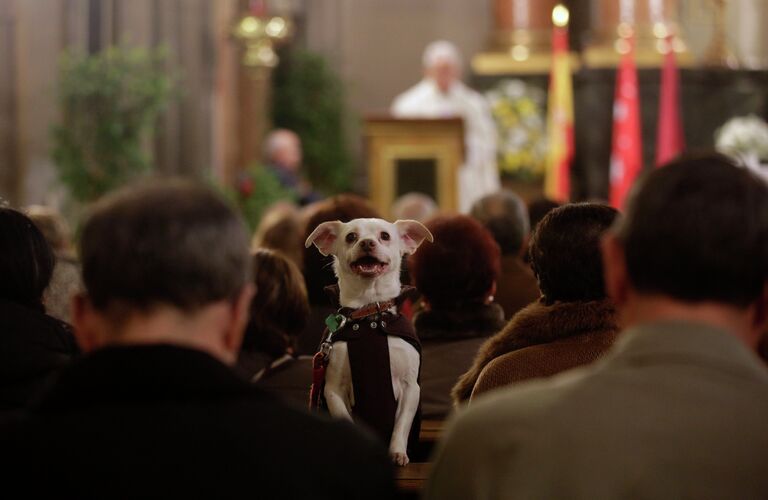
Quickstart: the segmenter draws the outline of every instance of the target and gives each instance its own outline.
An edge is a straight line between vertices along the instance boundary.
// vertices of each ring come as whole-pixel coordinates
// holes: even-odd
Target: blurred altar
[[[67,48],[93,54],[111,46],[165,48],[164,70],[178,81],[178,88],[155,122],[151,136],[141,144],[156,171],[214,177],[226,183],[234,183],[243,169],[261,158],[265,133],[287,115],[272,113],[279,100],[290,99],[289,89],[308,74],[280,75],[286,51],[300,49],[316,54],[339,81],[341,139],[332,148],[345,151],[351,160],[349,170],[339,170],[327,190],[350,189],[367,194],[367,168],[361,129],[363,117],[387,111],[393,98],[421,78],[421,52],[432,39],[448,39],[457,45],[465,62],[465,80],[476,89],[498,95],[500,89],[525,96],[543,120],[549,78],[551,15],[556,0],[271,0],[0,0],[0,196],[16,204],[43,203],[58,204],[64,195],[54,164],[51,128],[63,119],[57,96],[60,57]],[[662,53],[661,42],[671,33],[681,76],[681,93],[685,138],[689,148],[712,147],[714,131],[731,117],[749,114],[768,117],[768,23],[768,3],[761,0],[632,0],[633,24],[636,33],[643,130],[643,156],[647,167],[652,164]],[[607,192],[615,70],[623,0],[564,0],[569,9],[575,110],[575,159],[573,169],[574,199],[605,198]],[[262,37],[270,18],[283,19],[290,30],[283,41],[271,36],[268,51],[246,35],[258,32]],[[315,110],[304,104],[290,111],[298,122]],[[250,16],[256,24],[240,24]],[[269,28],[279,35],[278,24]],[[318,147],[314,137],[308,147]]]

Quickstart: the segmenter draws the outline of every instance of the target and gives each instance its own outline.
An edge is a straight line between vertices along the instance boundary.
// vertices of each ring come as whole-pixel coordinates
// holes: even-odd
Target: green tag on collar
[[[332,314],[325,318],[325,323],[331,333],[335,333],[337,331],[345,325],[347,321],[346,317],[340,314]]]

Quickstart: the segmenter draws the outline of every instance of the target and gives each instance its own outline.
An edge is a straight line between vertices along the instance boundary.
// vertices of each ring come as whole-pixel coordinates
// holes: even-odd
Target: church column
[[[656,66],[660,64],[665,47],[664,39],[670,34],[676,35],[675,50],[678,54],[678,60],[682,65],[691,61],[679,22],[679,0],[596,0],[593,4],[591,29],[592,39],[584,54],[586,64],[590,66],[614,66],[618,61],[618,54],[614,48],[622,24],[629,24],[633,26],[636,39],[636,58],[639,66]]]
[[[280,15],[267,16],[265,2],[257,0],[249,0],[246,14],[241,17],[233,28],[233,36],[242,44],[241,61],[238,82],[239,107],[237,119],[238,128],[237,132],[238,142],[237,169],[244,169],[261,159],[262,141],[271,124],[270,120],[271,82],[272,70],[278,62],[278,58],[274,50],[274,46],[285,41],[292,31],[292,26],[288,18]]]
[[[532,52],[548,52],[550,48],[551,28],[551,13],[558,0],[495,0],[494,7],[494,31],[492,44],[494,49],[502,51],[508,51],[515,60],[524,60]]]
[[[733,40],[733,49],[736,54],[740,66],[752,69],[763,69],[768,67],[768,30],[764,29],[768,22],[768,6],[764,0],[730,0],[726,6],[727,12],[726,17],[726,31]]]
[[[23,168],[20,158],[18,111],[16,96],[17,87],[16,74],[16,28],[15,3],[12,1],[0,2],[0,68],[6,69],[0,73],[0,166],[0,197],[14,204],[19,203],[20,199],[20,182]]]

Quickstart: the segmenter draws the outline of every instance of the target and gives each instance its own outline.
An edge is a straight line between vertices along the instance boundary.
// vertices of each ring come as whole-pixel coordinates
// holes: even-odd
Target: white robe
[[[459,117],[464,119],[466,155],[465,162],[460,169],[457,180],[458,186],[459,210],[464,213],[468,212],[473,202],[486,195],[497,191],[501,188],[496,160],[497,148],[496,128],[486,99],[460,82],[455,82],[447,94],[441,93],[432,79],[424,79],[397,97],[392,104],[391,111],[394,116],[402,118],[442,118]]]

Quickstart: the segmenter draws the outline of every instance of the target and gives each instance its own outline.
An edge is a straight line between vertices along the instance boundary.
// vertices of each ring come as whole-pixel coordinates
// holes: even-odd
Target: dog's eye
[[[382,241],[389,241],[390,239],[390,234],[387,232],[382,232],[380,236]]]
[[[345,239],[347,243],[352,243],[356,241],[357,239],[357,234],[353,232],[351,232],[347,234]]]

